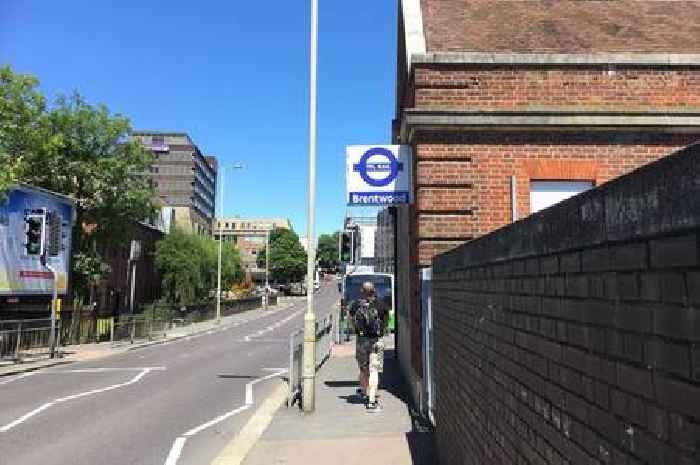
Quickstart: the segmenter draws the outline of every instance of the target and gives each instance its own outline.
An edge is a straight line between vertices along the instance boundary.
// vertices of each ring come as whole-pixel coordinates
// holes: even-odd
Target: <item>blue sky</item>
[[[0,0],[0,64],[9,64],[18,72],[35,74],[48,97],[77,90],[93,103],[104,103],[113,111],[129,116],[135,129],[186,130],[205,153],[216,154],[223,163],[242,162],[246,168],[227,175],[224,214],[247,216],[288,216],[299,234],[305,234],[308,157],[308,96],[309,0],[238,1],[224,0],[123,0],[118,2],[87,0]],[[319,64],[317,233],[339,230],[345,210],[344,157],[347,144],[389,143],[394,104],[396,45],[396,0],[319,0]]]

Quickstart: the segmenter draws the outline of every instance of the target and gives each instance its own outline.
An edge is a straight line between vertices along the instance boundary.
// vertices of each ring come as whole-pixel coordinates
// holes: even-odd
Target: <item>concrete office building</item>
[[[186,132],[177,132],[138,130],[132,133],[132,137],[153,153],[154,161],[149,171],[157,196],[163,204],[163,211],[168,218],[168,222],[182,230],[198,234],[212,235],[212,224],[215,214],[216,198],[217,162],[216,157],[204,155]]]

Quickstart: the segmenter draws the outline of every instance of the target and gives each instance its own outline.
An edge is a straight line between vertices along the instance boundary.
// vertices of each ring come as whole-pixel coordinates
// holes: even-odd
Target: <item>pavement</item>
[[[385,364],[380,383],[380,400],[383,411],[370,414],[354,393],[359,385],[357,381],[357,367],[354,357],[354,341],[334,347],[332,356],[318,373],[315,412],[305,415],[296,407],[279,409],[242,463],[246,465],[305,465],[319,463],[338,465],[434,465],[432,428],[416,415],[408,406],[407,393],[401,381],[393,347],[393,335],[386,337]],[[237,463],[218,460],[215,465],[237,465]]]
[[[302,326],[306,301],[298,298],[267,311],[252,311],[227,317],[221,325],[133,350],[129,347],[110,348],[110,343],[83,348],[71,346],[67,360],[71,363],[0,377],[0,465],[123,465],[198,465],[211,463],[238,434],[271,395],[279,392],[288,361],[288,336]],[[323,315],[335,309],[339,296],[335,286],[325,286],[316,296],[316,312]]]

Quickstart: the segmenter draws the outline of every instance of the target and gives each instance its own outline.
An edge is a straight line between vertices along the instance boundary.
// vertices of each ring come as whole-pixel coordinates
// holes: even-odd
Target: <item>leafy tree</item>
[[[270,234],[270,273],[273,280],[279,282],[293,282],[302,280],[306,272],[306,263],[307,259],[306,252],[300,242],[297,234],[290,230],[283,228],[274,228]],[[264,249],[258,253],[257,262],[258,267],[264,268],[266,259],[267,250]]]
[[[156,264],[163,279],[163,293],[167,300],[178,303],[191,303],[207,299],[212,291],[217,288],[218,242],[208,238],[186,233],[176,229],[156,245]],[[231,289],[234,284],[242,280],[244,276],[238,251],[231,243],[224,243],[222,250],[222,290]]]
[[[42,95],[37,91],[38,81],[33,76],[15,74],[9,67],[1,67],[0,72],[0,167],[0,193],[11,184],[21,182],[71,196],[76,200],[76,224],[73,233],[73,261],[74,291],[79,298],[85,296],[96,278],[95,269],[105,269],[100,256],[95,251],[104,250],[127,241],[134,223],[153,215],[153,191],[146,173],[152,161],[150,153],[137,143],[127,140],[131,129],[128,119],[118,114],[111,114],[105,106],[91,106],[77,93],[67,97],[59,97],[54,105],[48,108]]]
[[[336,231],[334,234],[323,234],[318,237],[317,259],[320,266],[324,268],[331,268],[336,267],[339,263],[339,237],[340,233]]]
[[[37,90],[38,80],[30,75],[15,74],[9,66],[1,66],[0,71],[0,167],[0,196],[4,193],[9,186],[21,179],[27,170],[25,159],[36,156],[40,152],[46,133],[46,120],[45,115],[46,105],[44,96]]]

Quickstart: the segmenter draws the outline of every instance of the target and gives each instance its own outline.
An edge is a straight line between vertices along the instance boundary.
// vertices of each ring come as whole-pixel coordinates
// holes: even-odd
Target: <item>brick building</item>
[[[581,190],[599,185],[698,140],[700,132],[700,42],[694,39],[700,34],[700,2],[613,1],[566,1],[400,0],[395,121],[393,125],[394,143],[411,144],[414,153],[415,205],[398,208],[396,222],[397,250],[398,345],[401,365],[416,400],[424,398],[422,334],[421,280],[435,255],[494,230]]]
[[[697,465],[700,461],[700,240],[700,144],[694,144],[677,153],[654,162],[592,190],[436,257],[433,263],[434,362],[426,366],[434,370],[436,440],[440,465],[595,464]]]
[[[266,234],[273,229],[280,228],[289,230],[293,229],[290,221],[286,218],[245,218],[235,217],[233,218],[217,218],[214,224],[214,237],[217,241],[221,235],[223,238],[224,242],[231,242],[236,245],[240,253],[242,265],[244,270],[252,274],[254,278],[264,279],[264,269],[259,269],[257,265],[257,257],[259,252],[265,248],[266,244]]]

